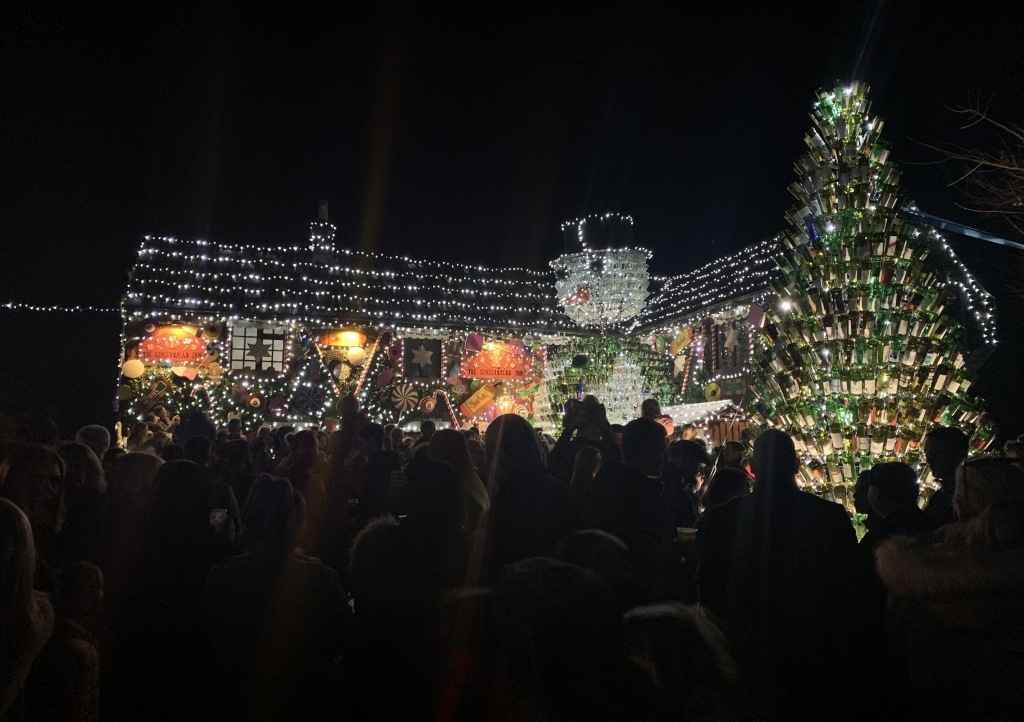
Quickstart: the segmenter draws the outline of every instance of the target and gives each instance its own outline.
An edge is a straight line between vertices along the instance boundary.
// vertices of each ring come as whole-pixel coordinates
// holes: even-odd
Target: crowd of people
[[[350,397],[338,429],[244,428],[236,418],[222,430],[198,410],[173,420],[160,408],[118,444],[103,426],[87,425],[66,441],[52,420],[38,414],[2,419],[0,426],[0,720],[240,719],[471,720],[740,720],[880,718],[1009,719],[1024,715],[1024,475],[1017,453],[968,459],[967,439],[956,428],[934,428],[923,449],[939,489],[920,509],[918,475],[905,463],[880,463],[863,474],[855,497],[869,531],[859,542],[845,507],[799,489],[799,460],[791,438],[776,429],[710,449],[692,426],[676,429],[651,401],[625,426],[610,425],[597,398],[569,402],[558,439],[545,435],[515,414],[499,416],[484,431],[441,429],[425,420],[416,434],[373,423]]]

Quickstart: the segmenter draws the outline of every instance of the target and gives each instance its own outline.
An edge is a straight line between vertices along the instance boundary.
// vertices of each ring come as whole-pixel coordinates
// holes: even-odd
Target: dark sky
[[[1020,46],[1024,14],[1018,3],[905,0],[898,2],[676,3],[676,10],[649,10],[623,2],[615,9],[560,10],[557,3],[490,3],[462,13],[440,11],[441,3],[283,3],[269,11],[252,3],[72,3],[7,1],[0,11],[0,301],[115,305],[143,234],[272,245],[304,243],[320,197],[328,199],[339,234],[352,247],[438,259],[542,267],[562,250],[561,221],[591,213],[618,210],[636,218],[636,242],[654,250],[653,272],[679,273],[783,229],[793,172],[816,89],[855,77],[868,82],[897,163],[935,158],[916,141],[939,143],[961,139],[956,117],[944,107],[982,97],[996,117],[1016,121],[1024,116]],[[910,164],[903,179],[920,205],[935,214],[985,225],[959,209],[941,167]]]

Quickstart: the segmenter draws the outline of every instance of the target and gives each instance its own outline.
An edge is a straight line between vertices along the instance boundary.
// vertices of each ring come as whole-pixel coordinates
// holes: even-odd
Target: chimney
[[[334,243],[336,227],[328,221],[328,204],[327,200],[320,200],[318,211],[318,219],[310,224],[310,250],[318,260],[328,261],[335,253]]]

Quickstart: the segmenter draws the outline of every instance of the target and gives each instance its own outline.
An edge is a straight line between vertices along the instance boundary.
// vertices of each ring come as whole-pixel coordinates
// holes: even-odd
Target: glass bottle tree
[[[900,168],[888,161],[889,147],[879,138],[883,122],[869,114],[868,86],[857,82],[828,91],[819,91],[812,115],[814,125],[804,138],[809,149],[794,164],[799,178],[789,187],[798,204],[786,216],[792,228],[780,237],[776,259],[779,272],[771,284],[777,297],[767,305],[752,372],[757,411],[793,436],[798,451],[815,465],[802,464],[805,482],[845,496],[861,470],[881,461],[919,462],[923,435],[936,424],[961,426],[976,445],[987,444],[989,431],[978,427],[981,402],[966,395],[974,376],[966,363],[965,329],[945,307],[957,303],[951,274],[944,274],[937,257],[952,254],[934,230],[920,224],[902,209],[910,205],[900,184]],[[976,318],[990,318],[987,298],[973,311]]]

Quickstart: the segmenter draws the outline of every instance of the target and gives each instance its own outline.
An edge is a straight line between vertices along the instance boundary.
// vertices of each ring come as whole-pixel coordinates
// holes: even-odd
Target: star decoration
[[[421,367],[421,371],[424,366],[432,366],[432,358],[433,352],[427,350],[421,341],[420,347],[416,349],[413,349],[413,357],[412,362],[419,365]]]
[[[259,362],[266,358],[270,357],[271,353],[270,349],[263,339],[260,339],[255,342],[248,344],[248,349],[247,354]]]

